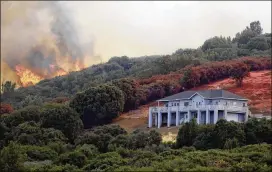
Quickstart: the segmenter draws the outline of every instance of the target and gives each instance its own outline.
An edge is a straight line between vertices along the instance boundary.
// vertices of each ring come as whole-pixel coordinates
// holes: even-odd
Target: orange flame
[[[69,71],[65,71],[65,70],[53,64],[50,64],[49,67],[52,72],[53,70],[53,72],[52,76],[42,76],[35,73],[32,70],[25,67],[21,65],[16,65],[15,67],[16,73],[19,77],[20,79],[20,83],[23,87],[30,86],[36,84],[40,81],[44,79],[50,78],[58,76],[66,75]],[[83,69],[84,68],[85,68],[84,64],[77,60],[74,64],[74,70],[72,71],[78,71]],[[47,74],[47,71],[46,72]]]
[[[23,87],[32,85],[37,83],[41,80],[44,79],[44,78],[34,73],[30,70],[20,65],[18,65],[15,67],[17,75],[19,76]]]

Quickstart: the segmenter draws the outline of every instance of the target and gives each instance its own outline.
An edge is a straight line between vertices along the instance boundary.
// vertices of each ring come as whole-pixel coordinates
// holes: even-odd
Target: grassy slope
[[[265,70],[266,71],[251,72],[249,77],[245,78],[242,87],[238,88],[235,85],[234,81],[231,79],[226,79],[209,84],[198,87],[192,90],[211,89],[215,89],[218,87],[232,92],[240,95],[249,99],[249,103],[250,107],[252,113],[261,113],[267,115],[271,115],[271,71]],[[117,119],[113,122],[124,128],[129,132],[139,128],[140,129],[144,129],[148,131],[147,126],[148,106],[156,106],[156,101],[151,103],[140,107],[136,110],[131,111],[123,114]],[[172,127],[170,128],[164,127],[156,130],[160,131],[164,136],[163,140],[172,140],[177,133],[178,129],[177,127]]]

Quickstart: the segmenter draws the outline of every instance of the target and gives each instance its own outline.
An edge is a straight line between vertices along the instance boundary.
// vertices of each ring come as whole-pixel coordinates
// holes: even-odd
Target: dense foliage
[[[128,133],[117,125],[105,125],[78,132],[81,125],[67,129],[72,133],[79,133],[68,140],[65,133],[67,128],[60,128],[61,121],[62,117],[66,117],[68,111],[75,115],[67,106],[55,104],[53,105],[44,105],[45,107],[32,106],[27,114],[24,107],[25,113],[15,111],[11,114],[3,115],[0,118],[0,122],[7,126],[5,133],[1,138],[0,161],[0,168],[2,172],[17,171],[48,172],[65,171],[69,172],[106,171],[268,171],[272,171],[272,158],[271,154],[272,142],[272,121],[264,119],[259,120],[252,118],[245,123],[228,122],[222,119],[213,125],[197,125],[195,119],[182,125],[179,131],[176,143],[166,143],[162,142],[161,134],[154,130],[145,131],[139,130]],[[33,113],[36,107],[36,113],[40,113],[35,122],[27,117]],[[52,128],[43,125],[45,115]],[[48,106],[53,106],[49,116]],[[76,126],[77,118],[73,118]],[[51,115],[56,116],[56,119],[51,118]],[[17,118],[13,117],[9,119],[9,116],[18,116]]]
[[[118,116],[120,112],[122,112],[124,104],[124,96],[121,90],[115,87],[110,85],[105,84],[97,87],[92,87],[89,89],[81,93],[78,93],[75,97],[70,103],[70,107],[74,108],[78,113],[82,114],[82,118],[84,123],[84,126],[87,128],[91,127],[95,125],[98,125],[110,122],[110,121]]]
[[[113,57],[106,63],[94,65],[81,71],[71,73],[67,75],[41,81],[37,85],[14,90],[15,85],[8,81],[2,85],[2,92],[1,101],[10,104],[16,109],[31,105],[39,105],[43,102],[54,102],[65,98],[65,102],[70,99],[77,93],[99,85],[103,83],[110,82],[117,79],[126,78],[134,78],[137,82],[142,83],[146,80],[155,75],[167,75],[168,82],[155,83],[139,89],[139,93],[134,93],[128,90],[138,85],[134,83],[127,83],[131,85],[113,83],[118,87],[125,92],[124,96],[126,100],[124,110],[126,111],[148,101],[161,97],[161,95],[168,95],[180,91],[180,84],[174,81],[181,78],[172,77],[171,72],[175,72],[187,66],[198,66],[204,63],[215,61],[232,60],[243,56],[266,57],[271,57],[271,33],[267,33],[263,34],[260,21],[251,22],[249,27],[238,33],[234,38],[217,36],[204,41],[203,45],[196,49],[180,49],[170,55],[136,57],[138,58],[124,56],[118,57]],[[151,94],[146,99],[139,100],[135,103],[133,97],[141,97],[146,94],[146,91]],[[216,69],[208,74],[212,75]],[[213,80],[211,75],[208,80]],[[164,92],[161,87],[166,87]],[[175,82],[170,82],[170,78]]]
[[[272,121],[264,119],[258,120],[255,118],[251,118],[245,123],[228,122],[222,119],[218,121],[215,125],[197,125],[195,120],[190,121],[189,123],[185,123],[179,130],[177,138],[176,147],[180,148],[184,146],[193,146],[198,149],[205,150],[214,148],[227,149],[246,145],[253,144],[258,144],[266,142],[267,143],[272,144]]]
[[[112,57],[107,63],[95,65],[78,72],[73,72],[68,75],[45,80],[32,87],[15,89],[15,85],[8,81],[2,85],[1,101],[0,126],[0,170],[6,172],[14,171],[47,172],[120,171],[272,171],[272,165],[271,147],[272,141],[272,121],[264,119],[258,120],[254,118],[250,119],[245,123],[228,122],[220,119],[215,125],[199,125],[193,120],[181,126],[175,143],[163,143],[161,134],[154,130],[145,131],[139,130],[128,133],[118,125],[103,125],[109,123],[123,111],[128,111],[148,102],[167,96],[204,84],[230,77],[236,80],[238,85],[242,84],[243,78],[247,76],[249,71],[271,69],[271,34],[262,34],[261,24],[257,21],[250,23],[249,27],[237,34],[235,38],[214,37],[209,39],[198,49],[180,49],[171,55],[131,58],[125,56],[119,57]],[[255,56],[253,57],[240,57],[241,56]]]

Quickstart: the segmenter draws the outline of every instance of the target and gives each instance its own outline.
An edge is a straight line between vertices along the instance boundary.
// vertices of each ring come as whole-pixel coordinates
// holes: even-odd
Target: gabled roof
[[[215,89],[217,90],[208,90],[190,91],[186,91],[170,96],[164,98],[157,101],[170,101],[186,99],[191,99],[195,94],[199,94],[201,96],[205,98],[203,99],[218,99],[216,98],[225,99],[231,99],[244,100],[248,100],[245,98],[240,96],[225,90],[219,89]]]

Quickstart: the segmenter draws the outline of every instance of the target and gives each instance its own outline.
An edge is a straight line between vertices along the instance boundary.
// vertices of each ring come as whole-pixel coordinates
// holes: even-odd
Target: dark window
[[[189,102],[184,102],[184,106],[188,106],[189,104]]]
[[[247,104],[243,103],[243,107],[247,106],[245,105]]]
[[[179,103],[177,103],[177,106],[179,106]]]

